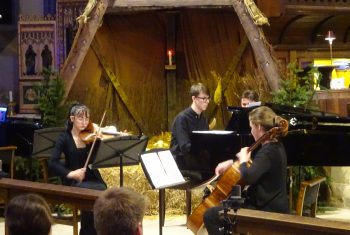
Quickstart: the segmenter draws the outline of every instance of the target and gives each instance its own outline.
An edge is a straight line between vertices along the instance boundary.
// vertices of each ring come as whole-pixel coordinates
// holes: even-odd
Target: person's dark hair
[[[202,83],[195,83],[197,84],[193,84],[190,89],[190,93],[191,97],[194,96],[196,97],[202,92],[207,95],[210,96],[210,92],[208,88]]]
[[[70,118],[70,116],[78,116],[89,117],[90,115],[90,111],[88,107],[86,105],[78,103],[75,103],[70,107],[67,118],[67,131],[71,131],[73,126],[73,124]]]
[[[5,222],[9,235],[46,235],[50,234],[52,222],[51,211],[46,201],[41,196],[34,194],[24,194],[15,197],[8,203],[5,209]]]
[[[94,213],[94,221],[96,230],[98,235],[127,235],[134,234],[138,227],[139,223],[143,223],[142,222],[146,208],[146,201],[144,197],[130,188],[124,187],[119,188],[111,188],[104,191],[95,202],[93,211]]]
[[[255,91],[251,90],[245,90],[242,94],[241,98],[246,98],[254,102],[255,102],[259,101],[259,97],[257,93]]]

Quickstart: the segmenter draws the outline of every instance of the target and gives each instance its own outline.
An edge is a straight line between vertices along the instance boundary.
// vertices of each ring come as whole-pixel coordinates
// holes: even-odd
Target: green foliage
[[[67,110],[69,104],[63,103],[64,96],[65,92],[65,86],[64,82],[57,73],[50,70],[44,68],[42,74],[44,78],[41,84],[38,88],[40,93],[40,96],[38,101],[39,107],[42,117],[43,125],[46,127],[53,127],[62,126],[66,117]]]
[[[296,67],[295,63],[290,63],[288,67],[287,77],[281,81],[281,86],[279,90],[271,93],[272,97],[272,102],[278,104],[304,108],[306,109],[310,107],[314,95],[316,91],[315,89],[319,84],[322,78],[322,74],[318,71],[316,67],[310,65],[310,69],[305,76],[298,76],[303,70]],[[293,201],[295,205],[297,197],[299,190],[301,181],[308,180],[312,179],[318,176],[325,176],[325,172],[323,167],[306,166],[292,166],[292,174],[293,180],[292,185]]]
[[[295,63],[288,64],[288,70],[286,79],[281,81],[281,86],[279,90],[271,93],[272,95],[272,102],[274,103],[291,106],[307,108],[310,104],[315,93],[315,87],[317,87],[322,77],[321,73],[314,66],[310,65],[310,69],[305,76],[298,76],[298,73],[303,72],[303,70],[296,67]]]
[[[14,160],[15,161],[14,166],[15,164],[15,172],[16,178],[25,179],[39,179],[40,174],[41,170],[39,163],[35,158],[31,159],[32,158],[26,158],[18,156],[16,156]]]

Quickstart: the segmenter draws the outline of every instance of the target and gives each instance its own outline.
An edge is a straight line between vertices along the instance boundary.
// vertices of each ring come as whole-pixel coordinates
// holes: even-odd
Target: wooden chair
[[[9,166],[8,169],[10,178],[14,178],[15,169],[14,168],[14,164],[15,150],[18,148],[15,146],[3,146],[5,147],[0,147],[0,160],[2,160],[2,168],[4,165],[8,165]]]
[[[53,216],[54,222],[55,223],[73,226],[73,235],[78,235],[78,224],[80,220],[79,210],[76,206],[67,204],[63,204],[68,207],[72,209],[72,215],[70,216],[64,217],[59,215],[55,216]],[[37,157],[37,159],[41,167],[42,171],[43,180],[45,183],[49,183],[48,161],[48,157]]]
[[[302,216],[308,214],[304,213],[303,213],[305,208],[303,207],[307,206],[310,206],[310,211],[309,216],[312,217],[316,217],[317,203],[318,196],[320,185],[320,184],[326,180],[326,178],[324,177],[319,177],[312,180],[306,181],[301,182],[301,187],[298,196],[297,204],[296,209],[296,215]]]

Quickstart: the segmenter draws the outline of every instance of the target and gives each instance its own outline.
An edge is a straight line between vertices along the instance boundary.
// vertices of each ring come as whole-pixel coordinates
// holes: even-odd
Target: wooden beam
[[[303,5],[299,4],[301,5],[286,5],[285,10],[285,14],[316,14],[330,13],[334,14],[343,13],[349,13],[350,11],[350,6],[345,6],[325,5],[321,6],[309,5]]]
[[[284,214],[254,210],[244,209],[239,209],[236,216],[233,211],[229,211],[228,216],[236,222],[235,231],[239,233],[248,234],[246,233],[253,234],[286,235],[300,234],[309,235],[337,235],[350,234],[350,223],[333,221],[323,219]]]
[[[183,0],[135,0],[132,1],[128,0],[112,0],[108,8],[107,13],[110,14],[115,14],[124,12],[129,13],[138,11],[157,10],[164,10],[175,9],[184,7],[193,8],[232,8],[231,0]]]
[[[66,90],[63,102],[67,99],[69,93],[76,77],[93,39],[97,30],[100,26],[102,21],[103,16],[107,8],[109,0],[96,0],[97,2],[96,6],[90,11],[88,16],[91,17],[85,23],[83,17],[79,21],[79,27],[75,37],[73,43],[71,50],[60,73],[60,77],[65,80]],[[87,9],[91,0],[90,0],[85,9]]]
[[[194,6],[220,6],[218,5],[227,6],[231,6],[231,0],[214,0],[216,1],[210,0],[131,0],[113,0],[115,1],[111,1],[109,7],[141,7],[155,7],[159,6],[164,7],[175,7]]]
[[[278,44],[272,45],[275,51],[276,50],[303,50],[303,51],[307,50],[312,51],[329,51],[329,44],[325,43],[321,44]],[[333,47],[332,45],[333,52],[336,51],[349,51],[350,49],[350,45],[346,44],[333,44]]]
[[[252,19],[247,11],[243,1],[232,1],[232,4],[238,16],[248,38],[253,49],[258,66],[261,68],[267,80],[272,91],[276,91],[279,87],[279,83],[281,79],[275,60],[268,49],[268,43],[261,28],[254,24]]]

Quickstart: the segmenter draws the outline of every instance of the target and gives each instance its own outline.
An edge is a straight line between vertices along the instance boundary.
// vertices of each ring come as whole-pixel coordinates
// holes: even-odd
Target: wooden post
[[[97,30],[100,26],[102,21],[103,16],[107,8],[108,4],[108,0],[99,0],[96,2],[90,0],[87,5],[85,9],[84,16],[88,16],[86,23],[82,17],[79,21],[79,26],[78,31],[76,35],[70,52],[60,73],[60,76],[65,80],[66,86],[66,90],[64,98],[64,102],[66,100],[77,74],[84,59]]]
[[[252,19],[247,11],[245,6],[243,0],[236,0],[231,2],[238,16],[248,38],[253,49],[258,66],[262,69],[272,91],[278,90],[279,86],[279,82],[281,79],[277,66],[268,48],[268,44],[263,32],[257,25],[255,25]]]
[[[176,40],[176,20],[177,12],[168,12],[166,15],[167,20],[166,25],[166,31],[167,39],[166,37],[167,47],[166,55],[165,70],[166,75],[167,109],[167,122],[168,130],[170,130],[171,126],[176,114],[175,110],[176,98]]]

